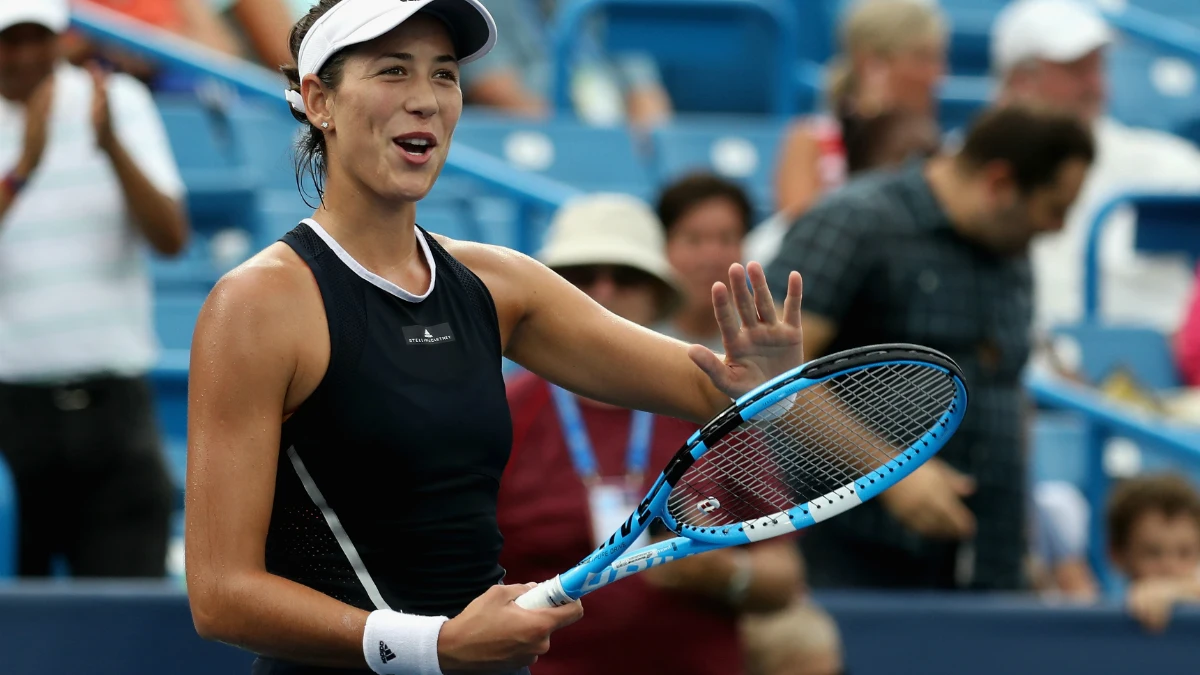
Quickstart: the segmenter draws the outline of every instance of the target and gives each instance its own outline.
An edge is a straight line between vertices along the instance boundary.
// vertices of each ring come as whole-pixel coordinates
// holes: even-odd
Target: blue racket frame
[[[524,607],[559,606],[577,600],[585,594],[626,577],[667,562],[706,551],[751,543],[808,527],[837,515],[873,498],[900,481],[938,452],[957,430],[966,412],[968,392],[959,367],[947,356],[929,348],[908,344],[889,344],[851,350],[817,359],[782,374],[738,398],[729,408],[693,434],[660,475],[636,509],[615,533],[573,568],[540,585],[516,601]],[[701,528],[678,523],[665,508],[673,487],[695,461],[704,455],[712,445],[766,409],[804,389],[851,372],[889,365],[916,365],[938,369],[950,375],[957,389],[954,400],[935,425],[907,450],[858,479],[834,491],[786,511],[734,525]],[[625,552],[656,518],[660,518],[669,530],[681,536]]]

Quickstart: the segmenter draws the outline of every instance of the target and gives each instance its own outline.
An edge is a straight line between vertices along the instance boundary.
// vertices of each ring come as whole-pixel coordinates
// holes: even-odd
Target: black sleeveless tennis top
[[[273,508],[266,545],[266,570],[367,611],[385,607],[406,613],[455,616],[473,599],[502,580],[504,571],[498,563],[502,540],[496,521],[497,488],[511,449],[512,427],[502,374],[501,342],[495,305],[484,283],[419,227],[417,238],[434,274],[427,296],[415,297],[357,264],[316,222],[306,221],[281,238],[308,264],[321,291],[331,342],[328,370],[316,390],[283,424]]]

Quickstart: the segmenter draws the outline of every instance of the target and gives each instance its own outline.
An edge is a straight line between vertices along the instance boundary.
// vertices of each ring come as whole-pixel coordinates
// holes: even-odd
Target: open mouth
[[[394,138],[393,142],[399,147],[408,155],[415,158],[426,157],[437,145],[437,140],[432,134],[424,133],[414,133]]]

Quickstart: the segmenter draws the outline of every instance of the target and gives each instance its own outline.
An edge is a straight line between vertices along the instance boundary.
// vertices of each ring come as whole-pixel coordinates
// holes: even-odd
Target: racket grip
[[[525,609],[546,609],[570,604],[575,601],[568,596],[563,587],[559,575],[540,584],[517,598],[514,602],[519,606]]]

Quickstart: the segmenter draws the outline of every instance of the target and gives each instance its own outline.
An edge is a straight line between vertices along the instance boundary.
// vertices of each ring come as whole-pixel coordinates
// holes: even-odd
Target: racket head
[[[659,489],[644,506],[677,535],[712,545],[733,546],[787,534],[838,515],[882,493],[936,454],[957,430],[967,409],[968,390],[960,369],[950,357],[929,348],[910,344],[887,344],[848,350],[812,361],[770,380],[744,396],[689,439],[664,472]]]

